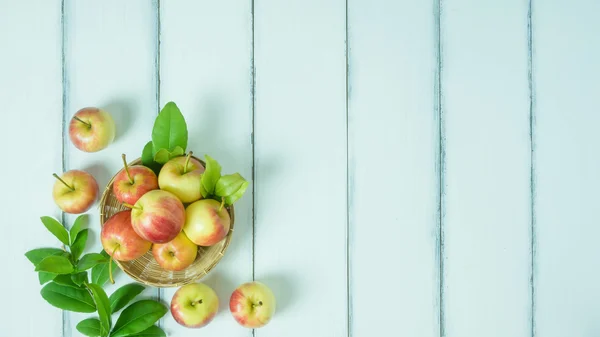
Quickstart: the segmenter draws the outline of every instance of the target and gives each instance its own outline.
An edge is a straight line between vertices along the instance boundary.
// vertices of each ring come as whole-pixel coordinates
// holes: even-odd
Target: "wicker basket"
[[[233,206],[226,207],[231,219],[230,229],[225,238],[215,245],[208,247],[198,247],[198,253],[196,259],[190,266],[183,270],[179,271],[171,271],[161,268],[153,257],[151,250],[141,257],[135,260],[129,261],[115,261],[121,270],[137,281],[144,284],[157,287],[177,287],[197,281],[206,275],[216,266],[223,256],[231,240],[234,227],[234,211]],[[113,182],[115,174],[108,183],[100,201],[100,217],[101,227],[113,214],[126,209],[116,198],[113,193]],[[138,158],[127,165],[137,165],[141,164],[141,158]],[[192,156],[195,159],[205,165],[204,161]]]

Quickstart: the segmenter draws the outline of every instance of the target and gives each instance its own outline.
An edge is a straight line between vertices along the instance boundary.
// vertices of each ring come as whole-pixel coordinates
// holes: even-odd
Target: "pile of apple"
[[[198,248],[215,245],[226,237],[230,229],[231,219],[226,206],[234,201],[226,202],[227,197],[214,198],[214,189],[218,187],[218,180],[224,178],[220,176],[220,165],[207,155],[207,167],[193,156],[192,150],[185,155],[180,146],[165,152],[168,160],[160,165],[159,172],[145,164],[129,165],[124,154],[122,155],[123,167],[113,178],[112,193],[119,202],[127,208],[112,215],[103,225],[100,238],[105,252],[114,260],[129,261],[137,259],[150,251],[161,268],[171,271],[183,271],[197,259]],[[180,287],[174,295],[171,304],[171,313],[179,324],[189,327],[202,327],[211,322],[218,310],[218,298],[213,289],[202,283],[193,283]],[[260,282],[249,282],[241,285],[233,291],[230,300],[230,311],[237,322],[246,327],[257,328],[268,324],[275,309],[275,299],[270,289]],[[105,148],[114,141],[116,125],[108,112],[95,108],[85,108],[77,112],[72,118],[69,129],[70,138],[75,147],[86,152],[96,152]],[[53,197],[56,203],[64,212],[75,214],[86,212],[97,199],[99,191],[97,182],[91,174],[81,170],[71,170],[60,176],[54,174],[57,180],[53,190]],[[218,176],[209,184],[203,180],[204,173],[214,176],[215,172],[209,172],[211,162],[213,171],[218,167]],[[245,188],[236,191],[235,201],[245,192]],[[151,158],[162,156],[161,151],[155,151]],[[187,141],[187,129],[185,135]]]

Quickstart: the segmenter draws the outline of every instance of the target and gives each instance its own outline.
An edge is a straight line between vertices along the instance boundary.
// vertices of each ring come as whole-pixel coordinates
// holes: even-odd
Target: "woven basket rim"
[[[190,277],[181,281],[172,283],[159,283],[146,280],[133,273],[120,262],[122,261],[114,260],[118,267],[125,273],[138,282],[151,286],[161,288],[178,287],[198,281],[209,273],[220,261],[224,255],[230,244],[234,230],[235,217],[234,206],[230,205],[225,207],[230,215],[230,227],[229,231],[224,239],[224,244],[216,258],[213,259],[209,265],[209,267],[204,269],[202,273],[194,277]],[[108,218],[104,213],[104,211],[107,201],[108,196],[113,193],[113,183],[116,176],[123,169],[119,169],[111,178],[107,184],[100,200],[100,226],[103,227]],[[138,165],[142,164],[141,158],[138,157],[127,164],[129,166]],[[192,155],[191,158],[198,160],[205,167],[207,166],[204,160]]]

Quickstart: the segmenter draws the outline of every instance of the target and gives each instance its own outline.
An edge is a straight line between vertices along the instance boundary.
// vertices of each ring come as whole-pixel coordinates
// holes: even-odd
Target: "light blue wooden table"
[[[216,289],[223,307],[211,325],[199,331],[181,328],[168,313],[160,323],[169,336],[255,337],[591,337],[600,336],[600,222],[598,218],[600,181],[600,83],[600,1],[596,0],[301,0],[127,0],[0,0],[0,96],[2,104],[2,232],[4,252],[0,335],[10,337],[80,337],[74,326],[87,315],[63,313],[40,298],[37,278],[23,252],[39,246],[58,245],[39,222],[40,215],[62,216],[51,198],[52,173],[76,168],[89,170],[103,186],[121,166],[121,152],[135,159],[148,139],[157,111],[168,101],[176,101],[188,121],[191,147],[199,154],[210,153],[230,172],[239,172],[251,181],[251,189],[236,206],[236,233],[222,262],[202,280]],[[226,307],[230,293],[239,284],[254,279],[268,283],[278,300],[278,309],[270,325],[252,332],[236,324]],[[114,115],[118,127],[116,142],[100,153],[81,153],[69,142],[64,125],[79,108],[101,106]],[[144,295],[169,301],[176,289],[148,289]],[[132,280],[122,273],[108,292]],[[92,228],[99,229],[98,209],[91,209]],[[101,249],[96,231],[91,249]]]

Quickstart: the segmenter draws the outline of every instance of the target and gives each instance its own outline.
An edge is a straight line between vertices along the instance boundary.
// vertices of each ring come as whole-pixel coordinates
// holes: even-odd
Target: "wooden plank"
[[[156,34],[156,8],[152,2],[140,0],[123,2],[116,0],[97,2],[86,2],[66,1],[65,8],[66,28],[66,75],[68,83],[66,90],[67,102],[65,111],[67,124],[73,114],[82,107],[93,106],[104,108],[113,116],[117,129],[115,142],[102,151],[95,153],[85,153],[75,148],[66,134],[66,169],[84,169],[93,175],[97,180],[102,192],[111,177],[122,168],[121,154],[125,153],[130,161],[139,157],[146,142],[150,140],[152,128],[157,111],[156,78],[155,56],[157,39]],[[90,227],[93,233],[88,240],[88,252],[97,252],[101,250],[98,209],[93,207],[90,211]],[[89,315],[73,314],[68,317],[71,330],[65,337],[82,335],[74,328],[78,322]],[[134,281],[128,276],[121,272],[116,279],[116,284],[105,287],[108,294],[112,293],[116,288]],[[144,292],[144,296],[156,296],[157,289],[149,288]],[[68,216],[70,226],[74,217]]]
[[[250,182],[252,177],[252,49],[251,1],[243,0],[212,2],[187,0],[174,2],[161,1],[160,88],[161,106],[172,100],[177,104],[186,118],[189,132],[188,149],[202,159],[206,153],[222,164],[223,174],[238,172]],[[210,324],[200,330],[204,334],[217,337],[251,336],[251,331],[236,324],[229,312],[229,299],[236,286],[252,279],[252,193],[250,187],[244,196],[235,205],[235,230],[232,241],[221,261],[207,276],[200,280],[214,289],[219,297],[219,313]],[[169,313],[164,320],[164,327],[170,334],[183,337],[199,335],[197,329],[190,329],[180,326]],[[164,301],[169,304],[177,288],[164,289]]]
[[[438,204],[439,198],[438,185],[439,171],[437,161],[439,144],[438,121],[435,103],[437,98],[435,24],[433,2],[397,1],[364,1],[352,0],[348,2],[349,64],[350,217],[351,315],[352,336],[388,335],[390,331],[399,336],[439,337],[439,315]]]
[[[499,336],[525,337],[531,335],[531,289],[530,285],[531,267],[530,159],[527,21],[527,1],[513,0],[500,2],[488,1],[457,0],[442,2],[441,29],[442,53],[442,115],[444,128],[445,168],[443,235],[444,268],[443,293],[444,312],[443,333],[446,337]]]
[[[48,247],[60,247],[60,243],[44,228],[39,218],[46,215],[60,218],[60,213],[51,196],[54,180],[51,175],[61,170],[61,125],[62,121],[61,50],[61,14],[60,1],[39,0],[26,2],[0,1],[0,43],[3,53],[0,69],[0,96],[3,106],[3,129],[0,137],[4,146],[4,160],[3,170],[5,195],[2,202],[4,249],[10,256],[5,256],[4,275],[0,280],[0,288],[5,290],[3,294],[4,305],[0,308],[2,319],[2,336],[60,336],[62,329],[61,310],[53,307],[40,296],[41,287],[33,266],[24,256],[25,252],[35,248]]]
[[[600,10],[600,2],[591,0],[568,1],[535,1],[532,12],[533,44],[533,80],[535,91],[534,157],[536,190],[535,199],[536,233],[535,306],[536,335],[545,337],[564,336],[591,336],[600,331],[600,275],[597,258],[600,254],[597,238],[600,234],[597,217],[600,163],[598,152],[600,141],[597,126],[600,122],[598,98],[600,70],[600,41],[597,34],[600,29],[600,23],[596,17]]]
[[[256,67],[255,146],[255,279],[265,283],[273,290],[278,301],[278,310],[268,326],[254,331],[257,337],[281,336],[284,330],[286,336],[347,336],[347,300],[346,231],[347,227],[346,120],[345,1],[255,1],[255,61]]]

